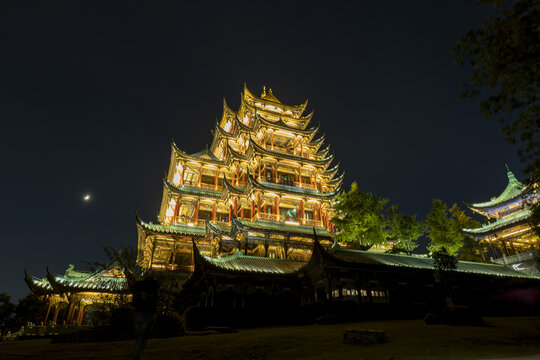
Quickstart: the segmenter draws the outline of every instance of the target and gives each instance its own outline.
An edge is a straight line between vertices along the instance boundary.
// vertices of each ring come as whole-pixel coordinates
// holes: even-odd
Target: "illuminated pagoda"
[[[339,191],[343,175],[337,176],[338,166],[330,166],[333,159],[328,146],[323,147],[324,136],[316,137],[319,126],[311,126],[312,113],[304,115],[307,103],[293,106],[282,104],[270,90],[264,89],[260,98],[254,95],[244,86],[239,109],[235,112],[224,101],[222,118],[216,123],[211,146],[193,154],[184,153],[173,141],[169,170],[163,181],[163,195],[157,224],[145,222],[137,216],[139,263],[143,269],[193,271],[192,236],[203,254],[214,257],[231,255],[241,250],[244,255],[301,261],[309,260],[313,242],[313,226],[324,244],[330,245],[334,238],[334,227],[330,220],[333,216],[332,203]]]
[[[530,218],[533,206],[537,204],[540,196],[537,184],[525,185],[518,181],[512,172],[507,170],[508,184],[503,192],[498,196],[486,202],[470,204],[469,209],[488,218],[488,222],[479,228],[471,229],[462,229],[465,233],[475,238],[481,246],[486,247],[491,250],[494,262],[512,266],[518,270],[526,270],[534,273],[538,272],[537,260],[540,256],[539,251],[540,246],[539,238],[530,224]]]

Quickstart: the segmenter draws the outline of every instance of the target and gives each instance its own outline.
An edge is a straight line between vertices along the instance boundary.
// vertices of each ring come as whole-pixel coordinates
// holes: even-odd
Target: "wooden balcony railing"
[[[206,220],[204,219],[198,219],[192,223],[194,224],[192,225],[199,226],[205,226],[206,224]]]
[[[285,216],[273,214],[265,213],[258,213],[250,219],[253,221],[258,219],[274,221],[279,222],[292,222],[305,225],[322,227],[322,220],[305,219],[301,219]]]
[[[201,183],[201,188],[212,190],[216,190],[216,188],[215,184]],[[217,188],[217,190],[221,191],[222,190],[222,186],[218,185]]]
[[[313,190],[317,190],[317,185],[315,184],[306,183],[294,182],[294,186],[300,188],[308,189]]]

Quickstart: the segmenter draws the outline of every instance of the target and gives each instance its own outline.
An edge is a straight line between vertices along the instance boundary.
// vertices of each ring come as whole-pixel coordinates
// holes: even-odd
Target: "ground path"
[[[429,326],[418,320],[374,321],[323,326],[319,325],[262,328],[258,329],[242,329],[239,333],[203,336],[192,336],[164,339],[150,339],[143,355],[143,360],[194,359],[229,359],[240,360],[337,359],[341,360],[352,359],[392,359],[396,360],[413,359],[496,359],[504,358],[525,360],[530,359],[540,360],[540,317],[515,317],[513,318],[486,318],[486,327]],[[36,359],[128,359],[132,342],[124,341],[120,342],[53,344],[47,339],[6,342],[0,343],[0,359],[5,360]],[[349,328],[378,329],[386,331],[388,343],[370,346],[347,345],[342,343],[343,331]]]

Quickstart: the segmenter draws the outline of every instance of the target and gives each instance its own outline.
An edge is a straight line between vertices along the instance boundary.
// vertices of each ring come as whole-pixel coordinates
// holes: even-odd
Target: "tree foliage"
[[[455,56],[455,62],[461,66],[468,64],[472,69],[469,82],[461,88],[463,97],[476,97],[486,88],[490,89],[480,103],[482,114],[485,119],[496,118],[502,125],[501,129],[510,143],[521,143],[518,153],[521,160],[527,163],[526,172],[531,173],[540,168],[540,141],[539,137],[540,121],[540,99],[539,95],[540,81],[540,5],[539,0],[520,0],[505,2],[498,0],[479,0],[484,3],[491,3],[498,13],[480,24],[479,28],[468,30],[464,36],[459,39],[451,51]]]
[[[360,249],[366,250],[375,245],[385,244],[389,235],[386,230],[388,223],[384,215],[384,210],[389,200],[380,198],[373,194],[360,191],[355,181],[353,182],[350,191],[341,193],[337,198],[334,207],[336,215],[331,221],[339,228],[338,239],[343,242],[348,243]]]
[[[462,232],[463,239],[463,243],[458,256],[458,260],[482,262],[485,261],[482,255],[483,249],[475,239],[463,233]],[[461,232],[461,229],[467,228],[469,229],[476,228],[481,226],[480,222],[477,221],[466,215],[464,211],[459,208],[455,203],[449,211],[454,222],[457,230]]]
[[[117,250],[111,247],[103,246],[103,249],[105,253],[107,258],[107,262],[91,261],[83,261],[91,272],[101,270],[108,268],[113,265],[117,265],[121,267],[127,268],[132,270],[136,268],[137,264],[137,248],[132,246],[124,246]]]
[[[0,335],[4,333],[6,329],[10,329],[13,328],[16,322],[15,319],[15,305],[11,301],[11,297],[4,293],[0,293]]]
[[[426,223],[430,240],[430,246],[427,248],[433,253],[441,251],[443,248],[447,251],[449,255],[455,256],[459,251],[463,245],[464,237],[460,230],[459,225],[455,218],[450,217],[447,205],[438,199],[433,199],[433,207],[426,217]]]
[[[389,237],[394,241],[394,250],[402,250],[410,255],[414,249],[419,245],[415,242],[425,233],[426,228],[424,223],[416,220],[416,215],[405,215],[399,212],[397,205],[391,205],[388,210],[388,219],[390,231]]]
[[[36,324],[40,324],[44,320],[44,316],[47,310],[48,304],[35,295],[31,293],[19,300],[15,310],[16,314],[16,320],[19,325],[23,325],[29,322]]]

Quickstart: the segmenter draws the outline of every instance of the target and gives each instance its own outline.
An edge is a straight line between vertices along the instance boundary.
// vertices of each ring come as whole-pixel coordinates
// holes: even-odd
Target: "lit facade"
[[[313,114],[303,115],[307,104],[292,106],[281,103],[270,90],[257,97],[244,86],[239,109],[235,113],[224,101],[222,118],[216,123],[210,147],[193,154],[186,154],[173,142],[169,169],[163,182],[163,194],[157,224],[148,223],[137,217],[139,264],[144,268],[159,270],[192,270],[192,237],[204,254],[212,256],[229,255],[242,251],[245,255],[292,260],[307,261],[311,254],[314,226],[322,242],[330,245],[334,236],[332,203],[339,191],[343,175],[337,176],[338,166],[331,166],[333,159],[328,146],[323,147],[324,136],[316,137],[318,126],[310,126]]]

